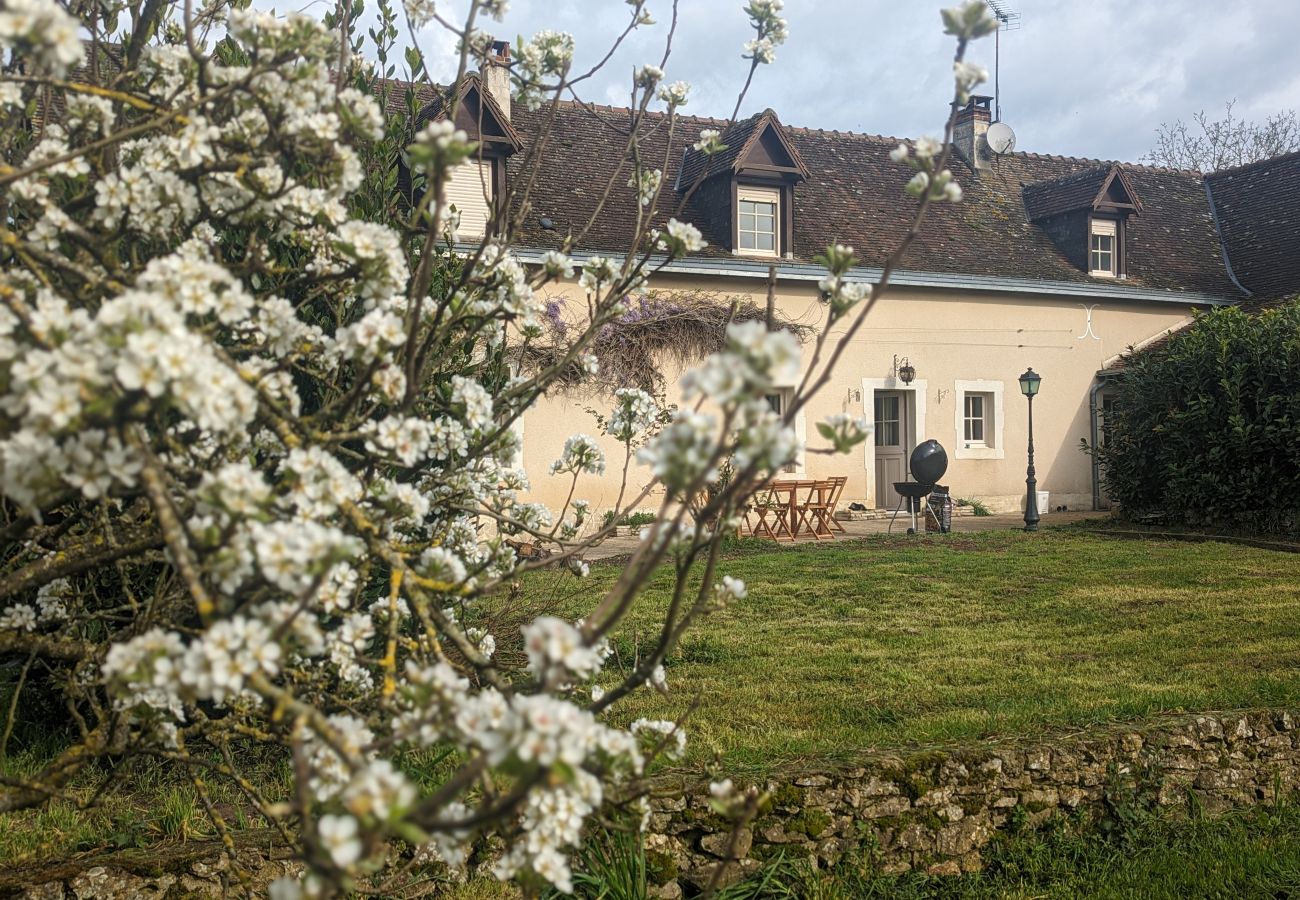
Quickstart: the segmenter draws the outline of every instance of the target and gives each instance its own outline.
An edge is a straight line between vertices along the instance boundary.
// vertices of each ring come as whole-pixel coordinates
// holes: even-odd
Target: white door
[[[878,390],[874,392],[874,432],[876,507],[883,509],[892,509],[898,506],[901,498],[892,485],[896,482],[905,481],[907,476],[907,456],[909,451],[908,416],[909,392]]]

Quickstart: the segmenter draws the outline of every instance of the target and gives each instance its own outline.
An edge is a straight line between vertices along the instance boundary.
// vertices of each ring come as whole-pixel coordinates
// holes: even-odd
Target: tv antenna
[[[1021,27],[1020,14],[1011,10],[1004,0],[985,0],[987,5],[998,20],[1000,25],[995,35],[995,106],[994,121],[1001,121],[1000,106],[1000,32],[1017,30]]]

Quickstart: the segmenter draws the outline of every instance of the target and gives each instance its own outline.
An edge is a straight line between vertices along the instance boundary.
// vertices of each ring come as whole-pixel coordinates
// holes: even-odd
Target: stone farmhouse
[[[1039,490],[1049,491],[1048,508],[1088,509],[1105,504],[1091,458],[1080,446],[1103,435],[1108,375],[1130,347],[1143,347],[1189,322],[1195,311],[1226,304],[1263,303],[1300,291],[1300,154],[1212,174],[1022,152],[993,153],[985,136],[991,123],[989,98],[976,96],[959,113],[952,168],[965,193],[961,203],[936,205],[885,296],[826,386],[795,423],[810,449],[818,446],[815,422],[835,413],[863,416],[874,426],[872,438],[852,457],[802,453],[791,470],[813,477],[849,476],[843,499],[891,509],[899,501],[891,483],[905,479],[908,453],[919,441],[938,439],[951,459],[945,480],[956,497],[975,498],[1001,512],[1024,508],[1028,408],[1016,379],[1029,366],[1043,376],[1033,415]],[[684,215],[710,242],[706,250],[670,264],[647,285],[654,292],[709,292],[763,306],[773,277],[777,314],[786,321],[817,327],[825,320],[815,255],[833,241],[853,246],[863,263],[853,278],[872,282],[909,222],[915,204],[903,191],[912,170],[889,159],[899,139],[786,126],[771,109],[732,124],[705,117],[679,117],[671,133],[663,116],[650,115],[637,138],[642,158],[663,162],[666,194],[696,188]],[[517,244],[526,262],[582,233],[572,254],[579,262],[595,254],[620,259],[629,251],[637,207],[626,151],[629,110],[564,102],[558,107]],[[482,143],[481,155],[456,174],[449,193],[462,215],[462,236],[475,237],[504,219],[509,186],[547,113],[513,109],[503,68],[493,66],[461,83],[457,124]],[[559,504],[564,488],[545,474],[570,433],[597,431],[587,408],[608,408],[598,385],[581,394],[548,396],[521,423],[525,463],[537,500]],[[577,491],[599,509],[616,498],[622,447],[609,442],[609,475],[584,477]],[[727,151],[709,158],[690,148],[705,128],[722,129]],[[584,297],[576,283],[552,289],[557,306]],[[445,114],[436,96],[423,110],[425,120]],[[649,471],[632,465],[634,487],[649,480]],[[768,398],[779,411],[789,389]]]

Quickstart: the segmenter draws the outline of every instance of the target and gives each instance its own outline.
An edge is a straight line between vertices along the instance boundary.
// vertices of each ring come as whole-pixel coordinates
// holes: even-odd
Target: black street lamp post
[[[1026,532],[1037,532],[1040,515],[1037,502],[1036,475],[1034,462],[1033,427],[1032,405],[1034,397],[1039,391],[1041,376],[1030,368],[1018,378],[1021,390],[1028,400],[1028,440],[1027,491],[1026,508],[1024,517]]]

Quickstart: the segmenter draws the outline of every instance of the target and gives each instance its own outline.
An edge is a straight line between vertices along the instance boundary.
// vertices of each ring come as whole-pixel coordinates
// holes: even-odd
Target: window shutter
[[[467,160],[451,170],[446,186],[446,199],[449,204],[454,205],[460,214],[460,226],[457,237],[462,240],[484,238],[491,211],[490,200],[493,190],[492,165],[490,161]]]

